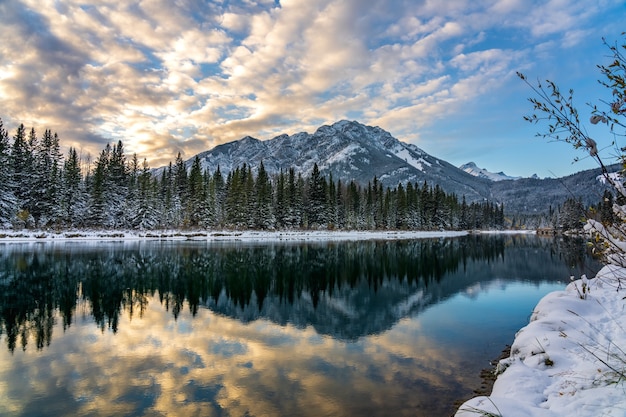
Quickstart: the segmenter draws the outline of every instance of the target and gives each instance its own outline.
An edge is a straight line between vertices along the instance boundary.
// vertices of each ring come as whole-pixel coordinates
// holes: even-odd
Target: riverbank
[[[455,417],[483,416],[530,417],[549,417],[566,416],[581,417],[626,415],[626,269],[610,265],[603,268],[593,279],[581,278],[570,283],[565,290],[553,292],[545,296],[535,307],[529,324],[518,332],[511,347],[511,355],[498,363],[499,372],[490,395],[476,397],[460,405]]]
[[[246,230],[241,231],[225,230],[197,231],[147,231],[143,232],[131,231],[68,231],[60,232],[38,231],[6,231],[0,231],[0,242],[37,241],[63,241],[67,240],[80,241],[153,240],[195,240],[218,241],[324,241],[395,240],[463,236],[471,233],[467,231],[351,231],[307,230],[264,231]]]

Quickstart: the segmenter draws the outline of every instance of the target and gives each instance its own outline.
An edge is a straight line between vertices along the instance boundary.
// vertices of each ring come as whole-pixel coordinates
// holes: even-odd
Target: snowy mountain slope
[[[482,200],[489,194],[489,182],[482,179],[477,179],[446,162],[428,154],[416,146],[399,141],[388,132],[378,127],[366,126],[357,122],[344,120],[330,125],[321,126],[312,134],[303,132],[292,135],[281,135],[266,141],[262,141],[249,137],[215,147],[198,155],[203,168],[215,173],[218,166],[224,175],[245,163],[251,165],[254,171],[262,162],[269,175],[285,171],[292,167],[305,176],[309,175],[316,162],[323,176],[331,174],[335,180],[340,179],[344,182],[355,181],[364,186],[376,176],[384,186],[396,186],[400,183],[412,182],[420,184],[425,181],[431,185],[439,184],[444,190],[466,196],[469,201]],[[191,167],[194,157],[186,161],[187,167]]]
[[[427,182],[430,186],[439,185],[444,191],[465,197],[468,202],[487,200],[503,204],[508,213],[537,214],[559,206],[568,198],[579,197],[586,204],[594,204],[598,202],[605,186],[597,178],[599,170],[584,171],[561,179],[520,178],[515,180],[501,173],[489,175],[482,169],[483,175],[476,175],[478,169],[467,172],[431,155],[414,145],[399,141],[388,132],[378,127],[366,126],[357,122],[343,120],[330,125],[321,126],[313,133],[302,132],[292,135],[285,134],[263,141],[247,136],[239,140],[223,144],[197,155],[203,168],[212,173],[219,167],[224,176],[245,163],[255,172],[262,161],[270,175],[293,168],[304,176],[309,176],[316,162],[323,176],[332,174],[334,181],[340,179],[344,184],[353,180],[365,187],[375,177],[386,187],[395,187],[399,184]],[[191,168],[195,156],[185,161],[187,168]],[[473,168],[467,164],[464,168]]]
[[[522,177],[514,177],[506,175],[505,172],[493,173],[483,168],[479,168],[474,162],[470,162],[458,167],[462,170],[474,176],[487,179],[493,181],[512,180],[516,180]]]

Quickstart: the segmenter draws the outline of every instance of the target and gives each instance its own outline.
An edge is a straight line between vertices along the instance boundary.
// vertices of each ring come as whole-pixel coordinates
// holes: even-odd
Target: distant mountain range
[[[255,171],[262,162],[270,175],[285,171],[292,167],[305,176],[311,173],[315,162],[323,175],[332,175],[334,180],[341,179],[343,183],[354,180],[364,186],[375,177],[385,186],[396,187],[398,183],[437,184],[448,193],[464,196],[468,202],[488,200],[504,204],[507,212],[529,214],[547,211],[551,205],[554,209],[569,197],[581,198],[585,204],[594,204],[600,201],[604,185],[596,179],[601,173],[599,169],[586,171],[559,179],[519,178],[508,176],[502,172],[495,174],[479,168],[472,162],[458,168],[443,160],[428,154],[414,145],[399,141],[388,132],[378,127],[367,126],[357,122],[343,120],[330,125],[321,126],[312,134],[303,132],[292,135],[283,134],[269,140],[263,141],[247,136],[239,140],[219,145],[210,150],[198,154],[202,168],[214,173],[219,165],[223,175],[246,163]],[[189,170],[196,156],[184,162]]]
[[[480,168],[473,162],[470,162],[458,167],[462,170],[474,176],[487,179],[492,181],[513,180],[517,180],[523,177],[512,177],[505,174],[504,172],[494,173],[487,171],[486,169]]]

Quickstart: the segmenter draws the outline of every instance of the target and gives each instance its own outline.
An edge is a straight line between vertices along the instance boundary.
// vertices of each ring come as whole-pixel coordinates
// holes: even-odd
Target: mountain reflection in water
[[[469,379],[452,366],[454,351],[441,352],[417,331],[418,317],[431,306],[461,294],[471,299],[496,278],[535,285],[597,270],[598,265],[586,257],[581,241],[541,239],[525,236],[496,235],[421,240],[307,243],[222,243],[155,241],[87,244],[83,242],[3,244],[0,259],[0,336],[5,339],[9,354],[17,357],[25,376],[35,368],[48,387],[35,398],[61,409],[60,414],[143,414],[172,412],[209,415],[350,415],[419,414],[418,410],[441,410],[423,400],[444,385],[444,394],[453,398]],[[37,410],[37,401],[27,393],[32,380],[8,388],[0,383],[1,414],[27,415]],[[33,344],[37,351],[53,350],[51,364],[27,352]],[[7,358],[0,355],[0,382],[9,370]],[[98,378],[99,372],[113,379],[105,383]],[[317,411],[321,400],[334,399]],[[383,406],[380,411],[373,411],[373,402]],[[113,382],[124,392],[113,392]],[[114,403],[103,408],[104,399]],[[440,369],[423,376],[434,366]]]

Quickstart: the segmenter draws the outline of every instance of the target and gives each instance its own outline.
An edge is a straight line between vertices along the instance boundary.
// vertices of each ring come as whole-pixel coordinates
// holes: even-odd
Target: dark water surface
[[[515,332],[525,325],[534,306],[545,293],[563,288],[571,275],[594,274],[600,267],[585,256],[583,242],[516,235],[496,235],[402,241],[289,244],[269,243],[223,243],[156,241],[108,243],[0,243],[0,416],[105,416],[114,415],[149,416],[447,416],[453,413],[455,400],[469,396],[480,385],[479,372],[514,338]]]

